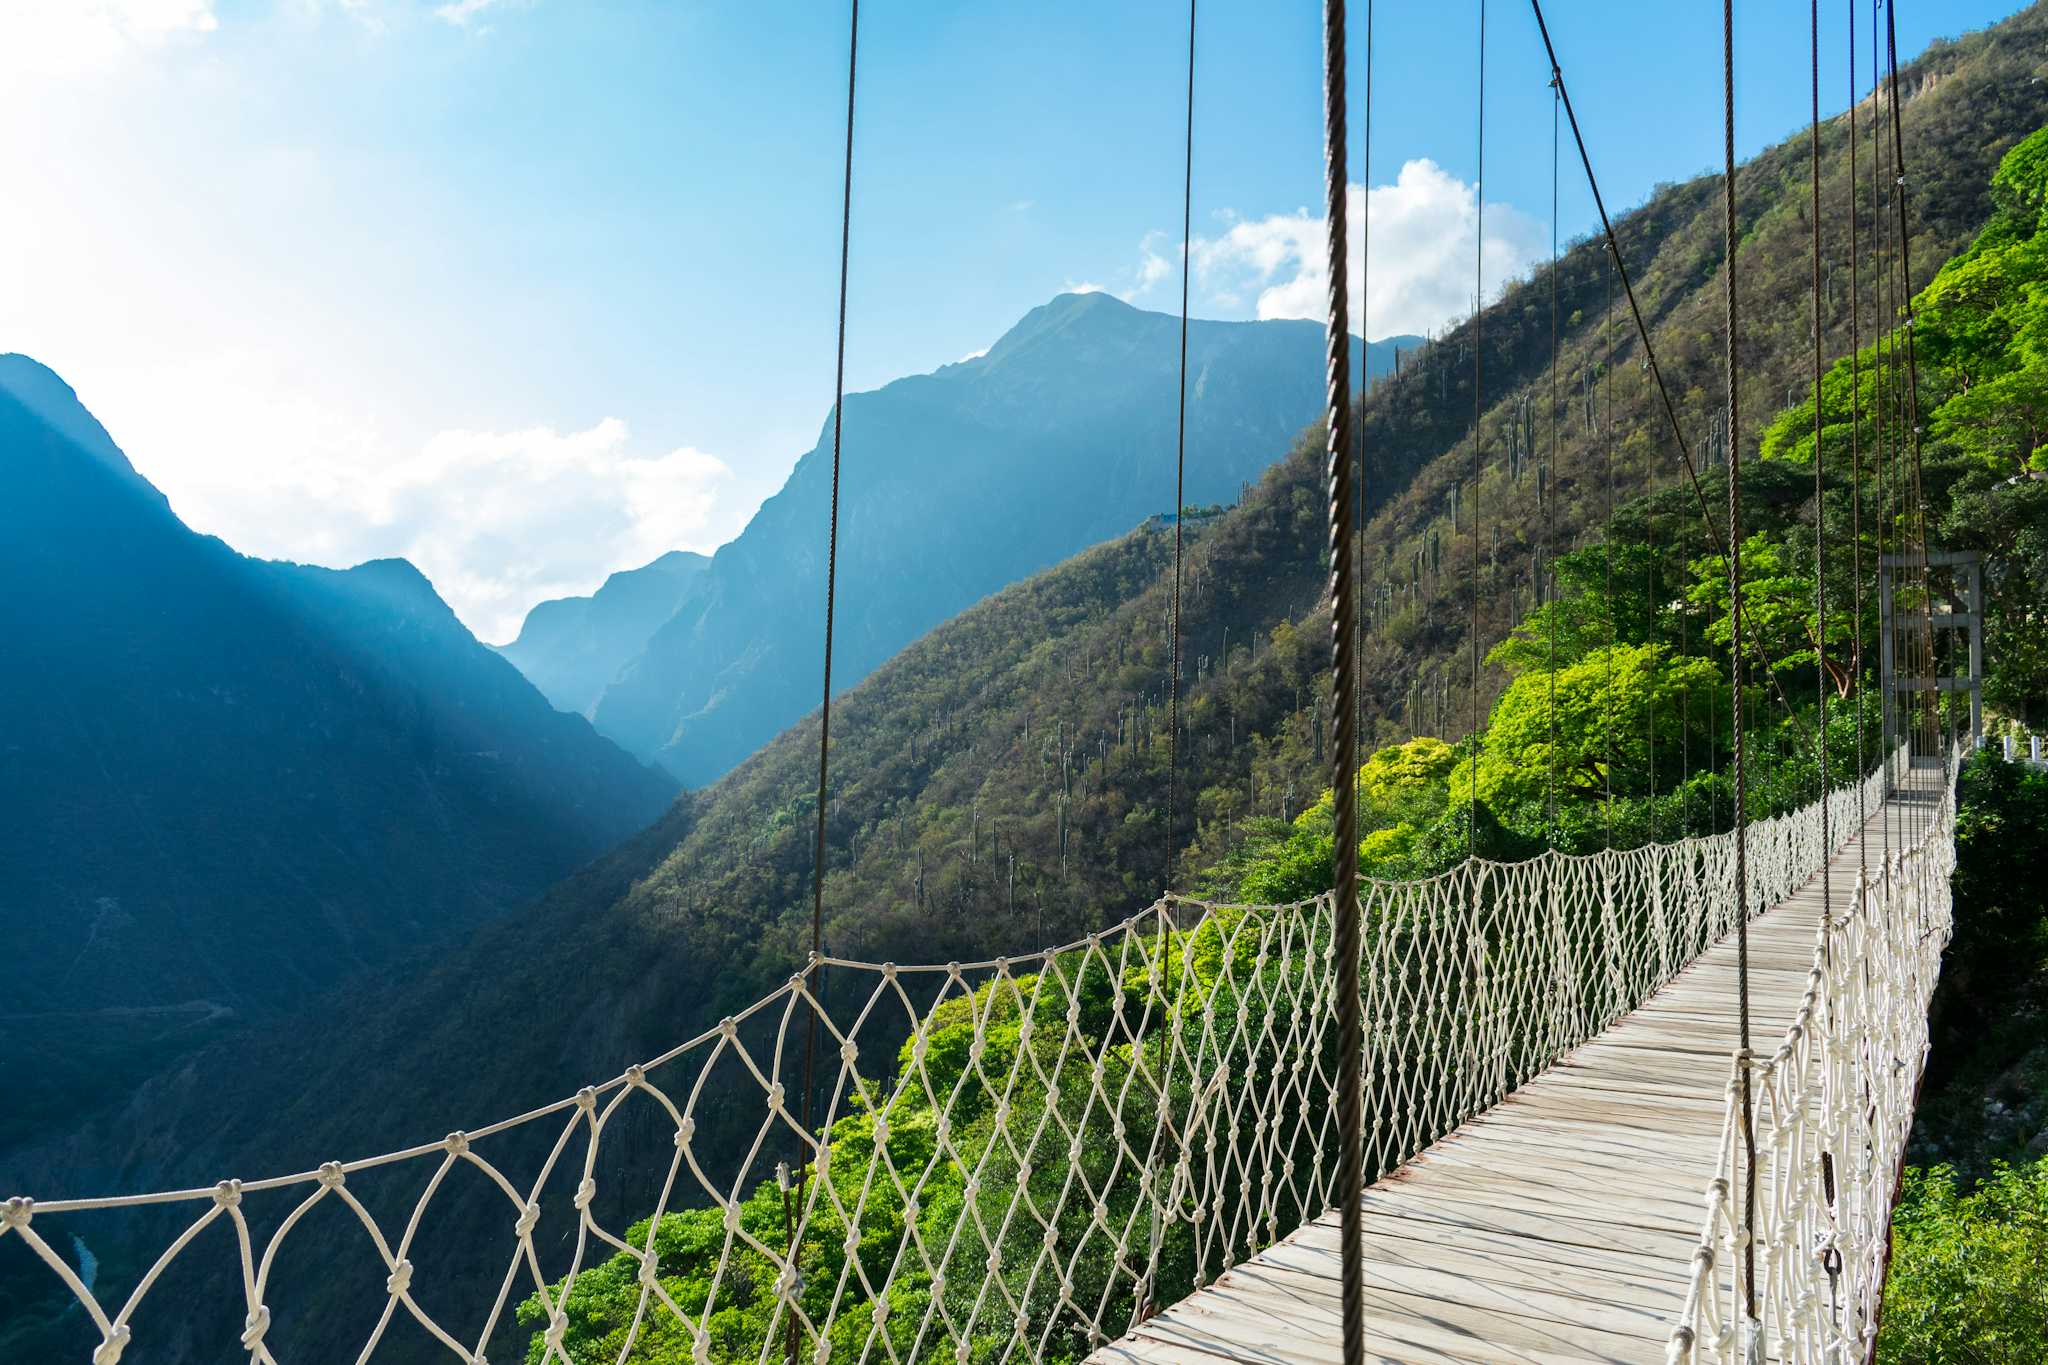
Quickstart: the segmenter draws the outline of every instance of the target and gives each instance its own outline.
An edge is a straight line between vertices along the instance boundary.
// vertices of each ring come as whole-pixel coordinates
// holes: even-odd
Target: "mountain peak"
[[[73,388],[52,369],[31,357],[20,353],[0,354],[0,393],[10,397],[31,415],[67,441],[117,473],[151,488],[128,460],[99,421],[86,409]]]

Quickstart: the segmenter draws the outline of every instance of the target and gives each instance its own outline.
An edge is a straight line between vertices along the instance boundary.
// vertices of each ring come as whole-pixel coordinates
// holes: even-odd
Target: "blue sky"
[[[253,553],[341,564],[384,553],[412,556],[481,636],[505,639],[528,606],[676,546],[708,550],[732,536],[816,437],[830,402],[846,32],[842,4],[605,0],[9,0],[0,6],[0,162],[11,205],[0,226],[0,344],[55,365],[192,524]],[[1030,308],[1066,288],[1102,287],[1161,310],[1176,307],[1186,7],[1152,0],[869,4],[863,9],[848,384],[866,388],[979,351]],[[1303,261],[1320,192],[1318,5],[1297,0],[1204,0],[1198,33],[1195,311],[1241,318],[1312,311],[1317,279]],[[1418,4],[1380,4],[1373,131],[1373,336],[1438,326],[1470,305],[1478,2]],[[1612,207],[1638,204],[1654,186],[1719,164],[1719,7],[1554,0],[1550,23]],[[1487,287],[1548,255],[1551,96],[1527,5],[1489,0],[1486,183]],[[1739,144],[1752,152],[1806,120],[1806,8],[1749,0],[1739,6]],[[2013,0],[1946,0],[1901,7],[1900,54],[2011,12]],[[1845,104],[1845,2],[1825,16],[1824,105]],[[1567,239],[1592,227],[1591,201],[1567,163],[1558,224]],[[1354,144],[1361,143],[1363,69],[1354,66]]]

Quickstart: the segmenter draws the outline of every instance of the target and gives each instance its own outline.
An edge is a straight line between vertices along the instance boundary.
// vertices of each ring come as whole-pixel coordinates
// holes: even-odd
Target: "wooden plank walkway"
[[[1366,1192],[1364,1262],[1368,1360],[1415,1365],[1468,1362],[1580,1365],[1584,1362],[1660,1362],[1684,1298],[1690,1261],[1705,1216],[1704,1189],[1715,1173],[1730,1061],[1737,1039],[1736,945],[1732,936],[1711,948],[1642,1006],[1373,1186]],[[1340,1362],[1338,1214],[1333,1210],[1091,1357],[1099,1365]],[[1773,1047],[1795,1013],[1806,982],[1822,907],[1818,875],[1750,927],[1753,1040],[1762,1051]],[[1859,843],[1853,836],[1833,860],[1833,889],[1839,904],[1855,887]],[[1876,860],[1886,811],[1880,808],[1862,830]]]

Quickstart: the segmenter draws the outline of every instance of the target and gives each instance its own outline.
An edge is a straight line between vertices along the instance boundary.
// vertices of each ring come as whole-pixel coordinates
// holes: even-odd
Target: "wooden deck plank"
[[[1704,1213],[1700,1197],[1721,1148],[1730,1054],[1736,1043],[1736,946],[1732,937],[1712,946],[1642,1006],[1374,1184],[1364,1196],[1367,1360],[1408,1365],[1583,1365],[1587,1362],[1658,1362],[1685,1292],[1689,1258]],[[1092,1357],[1116,1365],[1320,1365],[1340,1360],[1338,1215],[1332,1210]],[[1808,982],[1822,902],[1818,875],[1750,926],[1752,1008],[1759,1045],[1766,1047],[1796,1010]],[[1854,884],[1860,842],[1852,836],[1831,863],[1837,905]],[[1876,848],[1886,812],[1878,810],[1862,832]]]

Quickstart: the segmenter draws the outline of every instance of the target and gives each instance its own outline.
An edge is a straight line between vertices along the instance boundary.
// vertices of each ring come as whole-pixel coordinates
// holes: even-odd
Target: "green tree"
[[[1745,631],[1774,668],[1781,671],[1824,667],[1836,697],[1847,697],[1854,681],[1856,621],[1839,604],[1830,615],[1823,649],[1812,575],[1794,570],[1781,540],[1760,530],[1745,538],[1742,550]],[[1696,559],[1689,566],[1693,581],[1686,594],[1691,604],[1710,614],[1704,632],[1708,641],[1725,651],[1733,643],[1727,556],[1711,555]]]
[[[2048,1353],[2048,1161],[2046,1157],[2018,1169],[2000,1162],[1988,1179],[1965,1191],[1951,1166],[1907,1170],[1892,1226],[1893,1250],[1879,1344],[1879,1359],[1901,1365],[2037,1365]]]
[[[1530,668],[1514,679],[1496,704],[1477,763],[1468,758],[1449,779],[1453,805],[1468,798],[1475,769],[1479,800],[1516,826],[1541,829],[1553,790],[1559,803],[1603,802],[1610,790],[1616,797],[1650,797],[1649,762],[1652,739],[1666,754],[1675,754],[1685,740],[1684,719],[1689,713],[1697,730],[1690,740],[1696,752],[1707,753],[1713,742],[1703,726],[1715,698],[1725,715],[1727,686],[1710,660],[1650,644],[1602,647],[1555,671]]]

